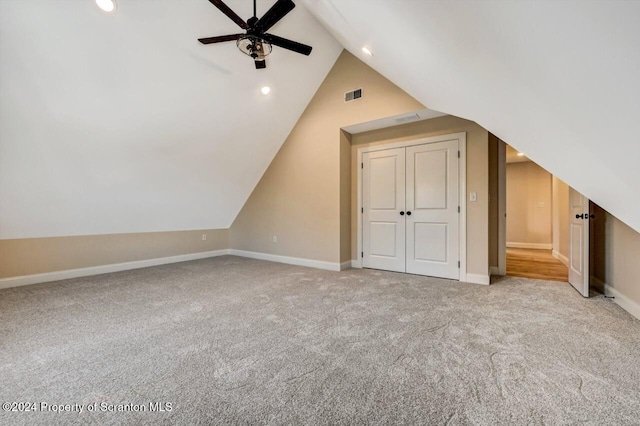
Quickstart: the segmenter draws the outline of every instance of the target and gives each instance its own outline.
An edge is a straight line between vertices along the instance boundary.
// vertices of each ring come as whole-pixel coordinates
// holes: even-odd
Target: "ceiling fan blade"
[[[255,60],[255,68],[258,69],[265,69],[266,67],[266,60]]]
[[[312,52],[312,47],[307,45],[290,40],[277,36],[270,34],[266,33],[262,35],[263,39],[269,43],[304,55],[308,55]]]
[[[209,44],[222,42],[229,41],[233,41],[244,35],[245,34],[234,34],[230,35],[218,36],[213,37],[201,38],[197,40],[203,44]]]
[[[266,31],[274,25],[293,9],[295,5],[292,0],[278,0],[260,19],[256,24],[256,28],[262,31]]]
[[[244,29],[248,29],[249,27],[247,23],[241,18],[221,0],[208,0],[215,6],[223,13],[232,20],[239,26]]]

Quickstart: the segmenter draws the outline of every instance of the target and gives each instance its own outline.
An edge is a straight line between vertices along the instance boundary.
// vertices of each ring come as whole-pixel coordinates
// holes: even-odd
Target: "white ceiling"
[[[640,144],[636,141],[634,126],[640,116],[640,1],[565,0],[560,2],[544,0],[421,1],[413,0],[301,0],[309,9],[346,48],[429,108],[475,121],[590,198],[640,232]],[[366,45],[374,54],[370,57],[360,51]]]
[[[423,109],[403,114],[395,116],[387,117],[366,122],[343,127],[342,130],[353,135],[379,129],[391,127],[417,121],[422,121],[434,118],[445,116],[446,114],[428,109]]]
[[[0,239],[32,237],[217,228],[228,228],[338,56],[342,48],[304,7],[297,7],[270,32],[314,46],[309,58],[275,47],[266,70],[255,70],[252,60],[237,50],[234,42],[204,46],[196,38],[240,32],[238,27],[206,0],[118,0],[117,13],[107,14],[96,8],[94,0],[0,0]],[[230,0],[226,3],[246,19],[253,13],[250,0]],[[263,14],[274,1],[258,0],[258,15]],[[273,89],[268,97],[259,93],[264,84]]]
[[[202,46],[196,38],[238,32],[238,28],[206,0],[118,0],[118,10],[113,16],[99,11],[92,0],[0,0],[0,239],[13,238],[228,227],[339,55],[341,44],[429,108],[476,121],[631,226],[640,231],[640,166],[640,144],[635,142],[633,126],[640,115],[639,1],[597,0],[534,1],[300,0],[297,8],[271,31],[315,47],[309,58],[276,48],[265,71],[255,71],[250,59],[239,52],[232,43]],[[228,0],[228,4],[243,17],[251,16],[250,0]],[[273,0],[258,0],[259,15],[272,5]],[[267,83],[274,91],[264,98],[258,90]],[[374,52],[371,58],[360,51],[364,44]]]

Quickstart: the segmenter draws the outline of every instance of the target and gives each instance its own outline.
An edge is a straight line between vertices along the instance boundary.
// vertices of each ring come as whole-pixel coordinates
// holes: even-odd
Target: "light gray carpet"
[[[128,404],[171,403],[171,412],[106,413],[0,412],[0,424],[136,423],[267,424],[640,424],[640,323],[605,297],[584,299],[567,284],[506,277],[490,287],[372,270],[350,270],[338,273],[226,256],[216,258],[0,291],[0,401],[5,402],[45,402],[49,404]]]

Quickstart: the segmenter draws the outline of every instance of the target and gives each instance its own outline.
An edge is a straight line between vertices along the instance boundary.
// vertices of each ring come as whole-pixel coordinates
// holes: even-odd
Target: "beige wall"
[[[235,220],[230,231],[231,247],[235,249],[333,262],[342,262],[350,259],[348,247],[351,228],[348,218],[351,201],[349,163],[350,150],[347,136],[342,134],[341,127],[422,109],[424,106],[348,52],[344,50],[311,101]],[[344,103],[344,92],[363,87],[363,99],[348,103]],[[278,237],[278,243],[272,241],[273,235]]]
[[[555,176],[552,176],[552,217],[553,251],[563,256],[568,260],[569,256],[569,237],[570,233],[569,228],[570,224],[569,197],[569,186],[561,180]]]
[[[509,163],[506,168],[507,184],[507,243],[545,244],[552,245],[552,232],[551,209],[552,200],[551,193],[551,175],[545,170],[533,162],[525,162],[521,163]]]
[[[640,312],[640,233],[635,231],[612,215],[608,213],[606,215],[606,260],[605,269],[606,283],[635,303],[637,309],[635,313]]]
[[[341,130],[340,135],[340,261],[344,262],[352,260],[351,251],[351,199],[352,195],[351,190],[351,135]]]
[[[478,202],[467,202],[467,272],[473,274],[488,275],[489,266],[488,219],[489,205],[488,196],[489,192],[488,183],[488,131],[473,122],[452,116],[437,118],[369,132],[352,136],[351,171],[351,254],[353,259],[357,259],[357,152],[359,148],[426,137],[462,132],[466,132],[467,140],[467,192],[477,192]]]
[[[228,248],[228,230],[224,229],[211,230],[204,230],[100,235],[24,239],[0,240],[0,278],[4,278],[96,266],[127,262],[216,250]],[[202,242],[202,236],[206,232],[207,240]]]

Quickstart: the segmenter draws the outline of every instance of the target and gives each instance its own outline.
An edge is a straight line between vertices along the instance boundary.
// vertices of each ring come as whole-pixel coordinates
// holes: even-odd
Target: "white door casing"
[[[400,213],[405,211],[405,148],[387,150],[367,153],[363,157],[363,225],[365,229],[363,233],[363,266],[373,268],[401,272],[405,272],[405,219]]]
[[[406,272],[452,279],[459,279],[458,254],[459,226],[458,215],[458,140],[449,141],[406,147]]]
[[[585,297],[589,297],[589,200],[581,194],[572,188],[570,188],[569,196],[570,200],[570,242],[569,265],[569,282],[579,293]]]

